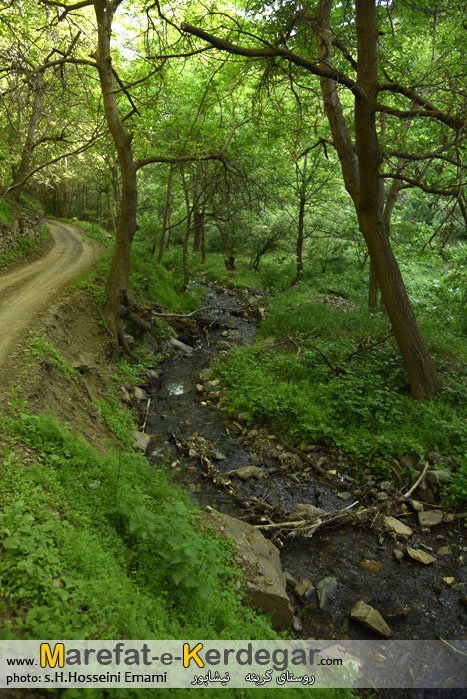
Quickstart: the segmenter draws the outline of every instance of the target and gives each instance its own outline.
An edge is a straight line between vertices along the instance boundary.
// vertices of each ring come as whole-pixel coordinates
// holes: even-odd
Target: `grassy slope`
[[[4,441],[0,487],[0,535],[3,545],[0,559],[1,607],[4,637],[39,638],[230,638],[247,639],[276,637],[266,618],[243,606],[237,585],[237,576],[228,547],[198,526],[195,510],[185,492],[173,485],[163,463],[155,469],[131,448],[132,416],[116,402],[111,393],[124,378],[136,385],[145,369],[121,359],[114,371],[118,374],[105,395],[96,398],[104,421],[116,437],[103,451],[86,442],[51,415],[32,415],[24,401],[13,392],[7,413],[0,421]],[[152,292],[160,303],[185,311],[195,305],[195,297],[178,297],[172,276],[141,258],[133,275],[134,286]],[[32,361],[50,361],[70,383],[67,393],[73,401],[73,387],[80,378],[49,342],[36,336],[28,342]],[[98,278],[86,274],[77,281],[99,305],[104,301],[100,276],[104,277],[110,256],[105,252],[98,266]],[[322,696],[348,696],[347,692],[322,690]],[[130,690],[112,690],[112,696],[135,696]],[[61,696],[83,696],[83,690],[66,690]],[[90,227],[89,234],[104,241],[104,233]],[[102,690],[84,690],[87,696],[105,696]],[[249,691],[231,690],[233,696],[249,696]],[[145,696],[146,690],[137,690],[137,696]]]
[[[255,279],[255,285],[272,289],[275,294],[270,305],[268,318],[262,323],[256,346],[235,349],[217,370],[228,390],[228,408],[233,415],[244,412],[287,433],[288,439],[314,441],[329,436],[335,445],[358,457],[362,464],[383,468],[393,459],[409,451],[422,458],[431,448],[454,458],[450,465],[455,476],[444,494],[448,502],[461,502],[467,494],[467,388],[465,363],[467,356],[465,301],[466,250],[452,250],[453,268],[445,271],[438,263],[406,255],[403,263],[405,278],[426,340],[434,356],[443,381],[444,391],[428,403],[420,404],[410,398],[406,374],[393,338],[366,351],[361,348],[384,337],[390,326],[383,312],[370,316],[365,306],[366,279],[351,257],[339,256],[323,273],[318,255],[307,263],[304,283],[290,289],[294,271],[292,262],[280,263],[272,257],[266,259]],[[251,271],[241,267],[236,275],[225,273],[218,258],[213,275],[217,279],[228,278],[231,283],[251,283]],[[266,350],[260,342],[269,336],[279,340],[288,336],[295,339],[297,346],[290,342]],[[348,302],[334,308],[332,296],[343,296]]]

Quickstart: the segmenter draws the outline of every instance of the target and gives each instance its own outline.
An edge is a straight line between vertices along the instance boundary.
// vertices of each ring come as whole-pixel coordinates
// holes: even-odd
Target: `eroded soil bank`
[[[147,454],[155,466],[167,460],[179,480],[201,507],[210,506],[240,519],[267,526],[261,530],[280,547],[283,566],[290,578],[289,593],[297,618],[295,632],[301,638],[341,639],[372,639],[378,636],[350,618],[350,610],[361,599],[382,613],[395,639],[464,638],[466,625],[466,567],[465,519],[444,511],[435,526],[420,527],[418,513],[400,502],[399,495],[410,487],[410,483],[389,483],[387,479],[369,470],[356,487],[356,466],[344,455],[324,445],[306,445],[304,460],[261,424],[247,427],[242,419],[228,420],[216,405],[222,390],[208,368],[233,346],[253,342],[259,320],[253,308],[263,304],[259,291],[226,290],[209,284],[206,303],[211,307],[179,325],[179,340],[188,346],[172,345],[164,362],[144,387],[147,393],[139,402],[141,423],[151,439]],[[310,512],[311,505],[335,516],[334,521],[318,527],[312,536],[290,536],[290,528],[278,526],[299,505],[298,512]],[[198,436],[208,441],[217,455],[211,461],[213,472],[190,446]],[[380,526],[384,516],[394,516],[414,531],[408,538]],[[407,546],[433,556],[435,560],[428,565],[413,559],[407,554]],[[344,513],[366,508],[372,515],[353,520]],[[323,579],[327,579],[324,604],[314,589]],[[425,512],[439,511],[441,507],[424,505]],[[302,595],[293,591],[297,582],[302,582]],[[375,495],[387,492],[387,498]],[[319,470],[332,473],[322,476]]]

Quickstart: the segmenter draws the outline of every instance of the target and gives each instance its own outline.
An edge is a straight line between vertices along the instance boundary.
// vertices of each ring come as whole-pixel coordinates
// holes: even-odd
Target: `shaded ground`
[[[392,629],[394,639],[464,638],[467,623],[465,588],[466,579],[464,519],[452,517],[432,529],[420,529],[415,512],[403,512],[393,498],[381,505],[375,502],[371,489],[357,489],[354,483],[355,465],[343,455],[317,444],[310,453],[311,460],[327,470],[336,469],[336,477],[331,480],[322,477],[295,455],[290,454],[268,430],[248,428],[238,422],[227,421],[214,404],[219,397],[217,386],[200,393],[200,374],[230,346],[253,341],[256,325],[252,316],[244,317],[244,295],[211,287],[207,299],[211,305],[222,308],[200,314],[198,331],[187,329],[181,338],[194,348],[192,353],[177,351],[159,367],[163,372],[159,380],[153,380],[145,387],[152,393],[146,432],[151,435],[150,456],[156,465],[162,458],[169,459],[178,478],[201,506],[211,505],[224,512],[257,523],[257,514],[239,506],[226,490],[215,486],[197,459],[185,455],[174,445],[174,434],[180,442],[196,433],[208,440],[227,458],[215,461],[215,467],[226,474],[249,465],[260,466],[265,472],[264,478],[242,481],[230,474],[235,491],[245,498],[258,497],[271,505],[291,511],[298,503],[307,503],[331,511],[343,509],[349,504],[338,497],[349,490],[359,505],[379,507],[382,514],[395,514],[414,529],[409,545],[432,553],[436,559],[431,565],[424,565],[409,558],[405,552],[406,542],[370,522],[357,526],[342,525],[319,530],[310,538],[283,539],[281,555],[284,566],[297,580],[307,578],[315,585],[328,575],[337,578],[337,592],[321,610],[314,593],[304,602],[291,595],[303,627],[297,637],[329,639],[371,639],[377,636],[349,619],[351,607],[361,599],[378,609]],[[140,404],[141,422],[147,417],[148,405],[145,400]],[[400,544],[404,553],[402,560],[394,559],[394,550]],[[442,547],[448,547],[449,554],[436,555]],[[454,579],[447,584],[442,578]]]
[[[207,303],[220,308],[197,315],[198,323],[180,330],[180,338],[195,349],[189,355],[174,349],[159,368],[162,377],[150,379],[146,387],[151,395],[146,433],[151,434],[150,457],[156,467],[168,458],[176,476],[201,506],[209,504],[235,516],[248,519],[252,513],[238,506],[230,496],[207,479],[197,460],[182,455],[173,442],[173,433],[184,439],[197,432],[211,442],[227,457],[215,463],[217,468],[225,473],[253,464],[265,469],[266,475],[262,480],[240,481],[232,476],[234,487],[243,496],[258,496],[273,505],[281,503],[290,511],[297,503],[309,503],[327,510],[346,507],[338,492],[354,489],[351,479],[356,474],[351,461],[321,445],[315,447],[312,458],[326,469],[336,469],[339,475],[333,483],[323,479],[298,460],[283,462],[276,436],[261,427],[255,436],[241,421],[237,426],[223,416],[205,393],[198,392],[199,374],[232,345],[254,341],[257,320],[249,314],[245,295],[212,287],[208,291]],[[303,627],[296,635],[303,638],[374,638],[373,634],[349,620],[349,610],[361,598],[379,609],[392,629],[395,638],[462,638],[466,631],[465,588],[444,585],[442,577],[453,576],[457,586],[465,585],[465,530],[462,518],[422,532],[413,513],[404,517],[415,533],[411,543],[432,550],[437,561],[426,567],[406,557],[401,561],[393,560],[394,538],[368,525],[357,527],[345,526],[320,530],[310,539],[285,540],[281,553],[284,567],[298,579],[308,577],[314,585],[325,576],[337,577],[337,593],[321,611],[314,594],[304,603],[290,593]],[[2,391],[19,382],[21,394],[35,413],[49,409],[89,439],[100,441],[108,433],[90,395],[103,396],[115,367],[106,356],[109,342],[96,323],[97,314],[84,291],[77,291],[70,297],[55,299],[55,294],[75,274],[93,262],[94,250],[79,240],[79,234],[71,225],[50,223],[56,246],[44,260],[0,277],[1,352],[8,362],[0,379]],[[41,331],[66,360],[73,364],[84,350],[96,358],[96,366],[90,366],[76,385],[67,381],[56,367],[44,360],[26,359],[20,346],[29,328],[40,323]],[[381,564],[374,573],[363,569],[359,563],[365,558]],[[139,404],[142,423],[147,416],[147,400]],[[441,557],[435,551],[446,544],[452,553]],[[369,495],[363,492],[359,500],[366,505]],[[27,306],[28,297],[34,310]]]

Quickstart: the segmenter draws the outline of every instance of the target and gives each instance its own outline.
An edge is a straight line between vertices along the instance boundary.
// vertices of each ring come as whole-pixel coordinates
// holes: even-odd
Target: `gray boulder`
[[[282,568],[278,549],[255,528],[247,523],[211,509],[207,523],[217,529],[224,535],[232,539],[237,553],[236,558],[242,573],[247,601],[253,606],[272,614],[272,619],[274,626],[282,628],[292,628],[294,621],[294,616],[286,590],[286,577]]]

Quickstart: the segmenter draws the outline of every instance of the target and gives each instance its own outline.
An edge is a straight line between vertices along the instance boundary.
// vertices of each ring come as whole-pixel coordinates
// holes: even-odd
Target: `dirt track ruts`
[[[0,275],[0,365],[4,365],[14,346],[19,343],[26,333],[32,326],[37,315],[45,309],[55,294],[81,272],[92,265],[98,257],[98,248],[84,241],[82,232],[77,227],[58,221],[46,220],[53,240],[53,247],[44,257],[28,265],[4,274]]]

